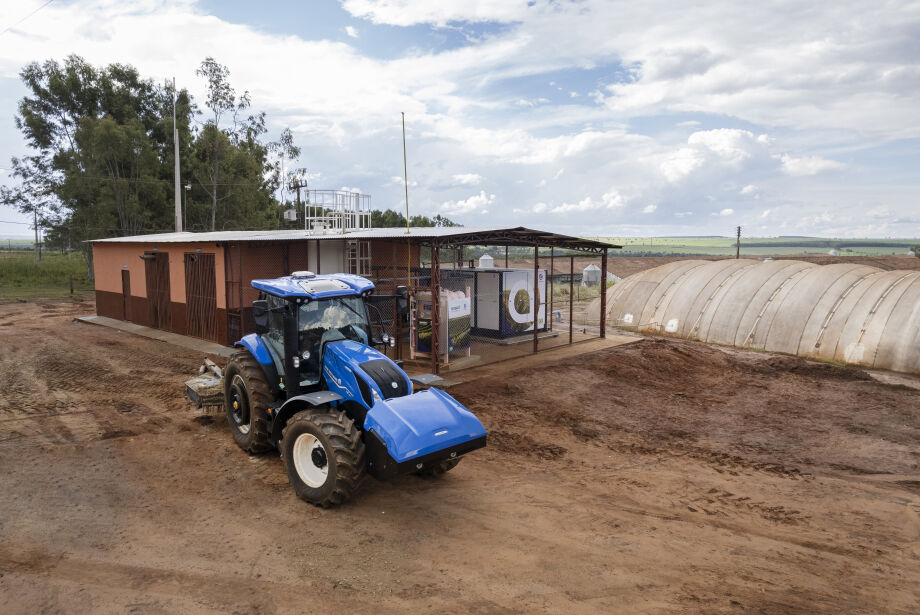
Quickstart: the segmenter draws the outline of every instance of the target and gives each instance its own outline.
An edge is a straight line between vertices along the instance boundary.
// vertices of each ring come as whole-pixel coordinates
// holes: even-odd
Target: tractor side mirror
[[[253,315],[255,332],[260,335],[268,332],[269,310],[267,300],[257,300],[253,302]]]
[[[397,314],[405,314],[408,310],[408,290],[406,286],[396,286],[396,308]]]

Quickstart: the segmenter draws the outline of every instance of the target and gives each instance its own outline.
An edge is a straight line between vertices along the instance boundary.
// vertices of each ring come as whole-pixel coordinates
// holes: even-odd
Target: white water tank
[[[601,269],[593,263],[584,268],[582,281],[583,285],[592,285],[599,284],[601,280]]]
[[[479,268],[494,268],[494,259],[489,254],[485,254],[479,258]]]

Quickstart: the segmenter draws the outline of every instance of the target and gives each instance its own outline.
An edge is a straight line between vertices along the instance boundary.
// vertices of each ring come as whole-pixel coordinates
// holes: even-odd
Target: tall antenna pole
[[[409,212],[408,191],[407,168],[406,146],[405,127],[405,116],[404,112],[401,112],[402,118],[402,131],[404,155],[404,178],[405,188],[406,210],[406,233],[410,235],[409,220]]]
[[[182,232],[182,206],[180,192],[180,166],[178,132],[176,121],[176,102],[177,98],[176,85],[176,81],[174,77],[173,82],[173,100],[174,154],[174,189],[175,211],[175,226],[176,232]]]
[[[405,131],[405,116],[404,112],[401,112],[402,120],[402,129],[404,156],[404,178],[406,205],[406,234],[410,235],[409,218],[408,189],[407,170],[406,142]],[[407,279],[408,285],[411,289],[411,240],[407,240]]]
[[[741,226],[737,227],[736,251],[736,259],[740,259],[740,244],[741,230]]]

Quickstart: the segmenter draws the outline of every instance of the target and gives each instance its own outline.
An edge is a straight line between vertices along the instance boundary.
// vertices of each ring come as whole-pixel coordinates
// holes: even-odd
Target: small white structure
[[[494,268],[494,259],[489,254],[485,254],[479,258],[479,268]]]
[[[601,278],[601,268],[592,263],[583,269],[582,286],[588,286],[600,284]]]

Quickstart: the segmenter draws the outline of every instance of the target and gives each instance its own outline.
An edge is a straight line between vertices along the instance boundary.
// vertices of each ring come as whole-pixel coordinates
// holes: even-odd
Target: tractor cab
[[[363,345],[384,350],[395,343],[383,330],[379,311],[365,300],[374,292],[373,284],[364,278],[342,274],[330,275],[317,275],[310,272],[295,272],[291,276],[269,280],[253,280],[253,286],[260,291],[259,299],[253,303],[255,330],[267,350],[281,386],[289,397],[321,388],[323,359],[328,343],[349,339]],[[397,292],[397,308],[406,303],[400,299],[406,294],[403,286]]]

